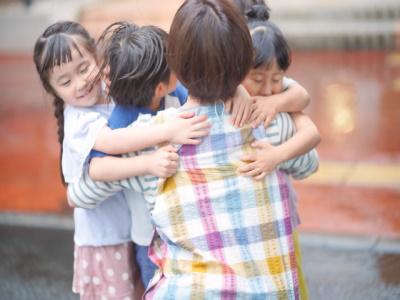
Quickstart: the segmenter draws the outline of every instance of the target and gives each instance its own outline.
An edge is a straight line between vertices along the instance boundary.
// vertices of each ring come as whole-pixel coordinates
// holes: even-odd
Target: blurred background
[[[293,62],[287,74],[308,89],[313,101],[307,112],[317,125],[322,136],[322,141],[318,148],[321,160],[319,172],[306,180],[294,183],[298,192],[304,262],[312,299],[400,299],[400,2],[396,0],[268,0],[272,20],[282,29],[293,49]],[[58,170],[59,148],[56,135],[57,130],[51,100],[42,89],[32,61],[32,51],[35,40],[48,25],[56,21],[70,19],[80,21],[96,38],[110,22],[126,20],[139,24],[155,24],[167,30],[175,12],[183,0],[0,0],[0,290],[1,299],[77,299],[70,293],[72,265],[72,244],[73,224]]]

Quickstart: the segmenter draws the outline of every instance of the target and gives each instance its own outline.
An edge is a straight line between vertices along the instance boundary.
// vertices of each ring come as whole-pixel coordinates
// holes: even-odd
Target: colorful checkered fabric
[[[263,139],[274,145],[282,143],[294,134],[294,126],[288,114],[280,113],[266,130],[261,126],[254,130],[248,127],[237,129],[231,126],[228,115],[223,114],[223,104],[202,106],[195,109],[197,114],[207,114],[212,125],[211,134],[198,146],[183,145],[179,150],[180,160],[178,172],[160,185],[149,177],[140,177],[126,181],[103,184],[100,186],[85,176],[70,195],[71,200],[79,204],[97,201],[111,189],[117,189],[123,186],[144,191],[158,235],[154,240],[150,249],[152,260],[159,266],[159,270],[151,283],[151,287],[146,294],[147,299],[299,299],[297,270],[289,205],[289,191],[285,180],[280,172],[274,172],[262,181],[254,181],[250,178],[237,175],[236,169],[241,163],[239,158],[244,154],[254,151],[249,145],[256,139]],[[318,165],[318,157],[314,150],[305,155],[282,164],[279,169],[289,172],[296,178],[303,178],[314,172]],[[147,123],[161,122],[170,115],[168,110],[159,114]],[[77,197],[79,193],[88,194],[93,199]],[[87,190],[82,193],[82,186]]]

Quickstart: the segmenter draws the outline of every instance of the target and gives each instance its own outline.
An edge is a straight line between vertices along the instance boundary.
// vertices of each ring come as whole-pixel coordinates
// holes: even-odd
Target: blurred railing
[[[272,0],[268,2],[272,9],[271,18],[282,30],[291,43],[294,48],[301,49],[324,49],[328,48],[339,49],[400,49],[400,1],[390,0],[385,0],[377,1],[373,0],[343,1],[313,1],[301,0],[294,3],[291,1],[280,1]]]

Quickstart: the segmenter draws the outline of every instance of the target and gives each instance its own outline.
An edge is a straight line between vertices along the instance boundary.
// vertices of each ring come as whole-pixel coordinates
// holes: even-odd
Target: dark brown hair
[[[253,64],[253,68],[266,67],[268,68],[275,59],[280,70],[286,71],[289,67],[291,63],[291,51],[288,43],[281,31],[276,25],[269,20],[270,14],[270,10],[263,0],[235,0],[235,2],[244,14],[246,18],[251,35],[255,55]]]
[[[247,12],[255,5],[261,5],[266,6],[264,0],[231,0],[239,9],[242,14],[242,15],[246,17]]]
[[[253,54],[251,38],[244,18],[233,4],[226,0],[187,0],[178,10],[173,20],[169,34],[168,61],[171,68],[176,74],[178,79],[188,88],[189,94],[204,103],[210,103],[219,99],[224,101],[233,96],[237,86],[245,77],[251,67],[253,59]]]
[[[80,55],[82,55],[79,47],[84,47],[87,51],[95,56],[96,53],[95,42],[85,28],[75,22],[68,21],[64,22],[58,22],[49,26],[37,40],[35,44],[33,57],[36,68],[43,86],[46,91],[54,97],[53,103],[55,109],[54,114],[57,120],[58,130],[58,140],[61,146],[60,155],[60,167],[61,165],[62,146],[64,135],[64,101],[56,93],[50,84],[49,79],[49,74],[55,66],[59,66],[72,61],[72,51],[77,50]],[[61,172],[63,183],[64,180]]]
[[[109,94],[113,99],[115,103],[120,105],[149,106],[153,98],[156,86],[161,82],[168,83],[170,76],[170,71],[166,59],[167,33],[163,30],[154,26],[140,26],[126,22],[117,22],[112,24],[104,31],[99,39],[98,44],[101,51],[101,59],[100,73],[104,73],[105,69],[109,69],[107,76],[110,81]]]

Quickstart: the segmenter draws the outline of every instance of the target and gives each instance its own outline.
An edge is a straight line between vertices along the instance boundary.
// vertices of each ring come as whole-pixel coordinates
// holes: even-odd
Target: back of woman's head
[[[100,73],[106,73],[110,82],[109,90],[109,94],[117,104],[124,105],[146,106],[150,105],[157,85],[161,82],[168,82],[170,75],[170,71],[166,59],[166,53],[167,33],[163,30],[154,26],[144,26],[140,27],[134,24],[126,22],[117,22],[110,25],[103,33],[99,39],[98,43],[100,50],[101,62]]]
[[[243,17],[235,6],[227,0],[186,0],[176,13],[170,29],[168,47],[168,61],[171,68],[176,74],[178,79],[188,88],[190,95],[204,103],[215,101],[219,99],[225,100],[231,97],[234,93],[238,84],[242,81],[250,69],[253,58],[251,39],[247,26]]]
[[[269,67],[272,62],[276,60],[278,67],[285,72],[289,68],[291,61],[291,53],[290,48],[280,29],[273,23],[269,19],[269,8],[264,4],[258,4],[252,6],[246,10],[246,17],[249,29],[251,34],[253,46],[255,53],[253,68],[257,68],[263,66]]]

